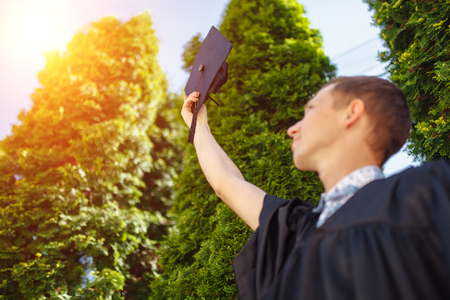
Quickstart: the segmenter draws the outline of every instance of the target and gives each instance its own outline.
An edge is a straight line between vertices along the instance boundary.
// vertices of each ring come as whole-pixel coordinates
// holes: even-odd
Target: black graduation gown
[[[386,179],[371,182],[360,190],[319,228],[315,227],[319,214],[311,211],[312,204],[295,198],[288,201],[266,194],[260,218],[260,225],[234,260],[235,279],[240,300],[268,299],[366,299],[450,299],[450,161],[436,161],[417,168],[412,168]]]

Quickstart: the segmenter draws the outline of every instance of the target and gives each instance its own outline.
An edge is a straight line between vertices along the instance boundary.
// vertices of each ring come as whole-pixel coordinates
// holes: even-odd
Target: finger
[[[186,101],[187,97],[188,96],[184,95],[184,101]]]
[[[198,97],[197,94],[198,92],[195,91],[191,93],[188,97],[188,98],[191,97]]]
[[[191,93],[186,99],[185,97],[185,103],[187,103],[191,104],[193,102],[197,102],[198,100],[198,94],[200,93],[196,92]]]
[[[199,92],[193,91],[195,92],[192,92],[189,96],[189,97],[198,98],[199,96]]]
[[[183,110],[187,109],[190,110],[193,106],[194,103],[198,101],[198,98],[194,98],[191,93],[191,95],[189,95],[186,99],[183,104]]]

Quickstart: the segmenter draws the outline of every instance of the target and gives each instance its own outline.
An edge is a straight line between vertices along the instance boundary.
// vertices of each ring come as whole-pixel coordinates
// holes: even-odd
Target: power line
[[[383,73],[378,75],[374,75],[374,77],[382,77],[388,74],[390,72],[386,71]]]
[[[367,71],[371,70],[372,69],[381,65],[383,64],[380,63],[376,63],[378,64],[373,65],[370,67],[362,71],[355,75],[361,75]]]
[[[372,38],[372,39],[365,42],[345,52],[341,54],[336,57],[333,58],[332,61],[345,55],[365,45],[378,39],[378,37],[374,37],[376,38]]]

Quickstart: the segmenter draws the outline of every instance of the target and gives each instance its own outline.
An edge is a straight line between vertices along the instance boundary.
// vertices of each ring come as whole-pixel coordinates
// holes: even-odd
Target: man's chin
[[[298,170],[303,171],[315,171],[315,169],[307,160],[297,157],[297,159],[294,158],[294,165]]]

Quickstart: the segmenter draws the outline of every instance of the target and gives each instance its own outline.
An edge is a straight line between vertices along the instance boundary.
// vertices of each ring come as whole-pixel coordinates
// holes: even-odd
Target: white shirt
[[[368,166],[354,171],[342,179],[327,193],[322,193],[318,206],[313,209],[313,212],[320,212],[319,218],[316,224],[316,227],[320,227],[325,221],[341,207],[360,189],[372,181],[384,178],[384,176],[380,168],[376,166]]]

